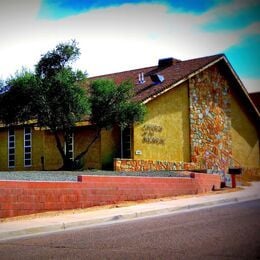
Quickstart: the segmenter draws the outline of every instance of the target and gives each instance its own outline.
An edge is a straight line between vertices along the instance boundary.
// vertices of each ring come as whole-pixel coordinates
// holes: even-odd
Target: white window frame
[[[70,137],[69,137],[71,141],[69,144],[70,146],[71,144],[71,150],[68,151],[71,152],[72,157],[71,155],[70,159],[73,160],[74,160],[74,133],[71,133]],[[66,155],[67,152],[67,144],[65,140],[64,147],[64,151]]]
[[[15,164],[16,160],[15,162],[16,156],[15,157],[16,146],[16,141],[15,130],[13,129],[9,129],[8,130],[8,168],[15,168]],[[14,159],[12,160],[10,160],[10,155],[13,155],[14,157]],[[12,146],[11,143],[10,138],[13,137]],[[15,151],[12,153],[10,153],[10,149],[12,149]],[[10,131],[12,130],[13,132],[13,134],[10,134]],[[13,162],[13,165],[10,165],[10,162]]]
[[[32,165],[32,128],[30,127],[24,127],[24,167],[31,167]],[[27,149],[30,148],[30,152],[26,151],[26,149]],[[26,158],[26,155],[29,155],[29,158]],[[30,129],[30,131],[28,132],[25,130]],[[28,142],[29,140],[29,144],[26,144],[26,142]],[[30,162],[28,165],[27,162]]]

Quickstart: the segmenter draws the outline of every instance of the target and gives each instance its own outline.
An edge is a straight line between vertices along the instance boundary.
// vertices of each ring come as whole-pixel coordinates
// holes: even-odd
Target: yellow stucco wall
[[[239,162],[243,167],[248,167],[257,168],[260,166],[259,153],[259,138],[255,124],[254,125],[253,120],[248,117],[248,113],[243,105],[243,102],[237,98],[233,92],[231,95],[231,124],[232,146],[232,154],[233,158]]]
[[[89,127],[78,127],[74,135],[75,147],[75,156],[76,156],[85,149],[88,144],[92,141],[95,135],[95,132],[93,128]],[[95,141],[95,142],[91,147],[89,151],[84,158],[84,167],[85,169],[89,169],[93,168],[100,169],[101,167],[100,151],[101,149],[100,138]]]
[[[59,169],[62,165],[62,159],[58,150],[56,146],[56,143],[55,138],[51,132],[47,130],[42,130],[42,135],[43,141],[42,139],[43,145],[43,155],[41,156],[44,156],[44,169],[47,170],[55,170]]]
[[[176,161],[176,162],[181,161],[190,162],[189,121],[189,109],[188,86],[187,82],[167,92],[146,104],[147,110],[147,114],[144,123],[135,125],[133,132],[134,141],[132,154],[134,159],[153,160]]]
[[[5,128],[1,128],[0,131],[0,170],[7,170],[8,156],[7,148],[8,146],[8,133]]]
[[[22,127],[16,127],[15,130],[15,167],[11,168],[8,168],[8,129],[6,128],[1,128],[0,135],[0,170],[8,171],[12,171],[17,170],[15,171],[26,170],[36,170],[41,169],[41,159],[40,159],[42,152],[43,148],[42,137],[42,132],[40,131],[36,131],[32,126],[32,166],[24,167],[24,128]]]
[[[30,170],[35,170],[42,169],[41,156],[43,156],[44,148],[44,138],[43,131],[35,130],[34,126],[33,128],[32,126],[32,166],[28,168],[32,169]],[[23,139],[23,136],[22,137]]]
[[[62,165],[62,159],[60,154],[56,146],[56,142],[54,137],[50,131],[43,131],[44,154],[45,164],[45,170],[55,170],[59,169]],[[86,147],[91,141],[94,136],[94,130],[88,127],[77,127],[74,133],[74,157],[75,157],[86,148]],[[101,168],[100,157],[100,139],[98,139],[91,147],[89,151],[85,157],[84,156],[83,163],[85,168]]]
[[[189,93],[187,81],[181,85],[167,92],[151,101],[146,104],[147,112],[144,122],[133,127],[132,139],[133,143],[132,148],[132,158],[136,160],[156,160],[176,162],[190,162],[191,158],[190,145]],[[5,128],[0,128],[0,170],[42,170],[41,158],[43,155],[45,163],[45,170],[56,170],[62,166],[62,162],[61,157],[56,147],[55,137],[48,131],[38,129],[32,127],[32,167],[24,167],[24,128],[19,126],[15,128],[16,142],[16,167],[12,169],[8,169],[8,130]],[[258,168],[260,163],[259,154],[259,136],[253,119],[249,118],[247,109],[243,107],[243,100],[238,98],[231,90],[231,118],[232,156],[236,160],[244,167]],[[107,131],[105,130],[101,132],[101,136],[94,144],[84,159],[84,168],[108,168],[112,166],[113,158],[120,156],[120,132],[118,128]],[[94,128],[87,126],[78,126],[75,131],[74,138],[75,147],[74,154],[76,157],[91,141],[95,133]]]
[[[101,133],[101,158],[102,168],[105,169],[113,169],[113,159],[119,156],[120,148],[120,129],[117,127],[112,128],[114,129],[108,130],[103,130]]]
[[[49,130],[42,130],[32,127],[32,166],[28,167],[24,167],[24,131],[23,127],[15,127],[15,138],[16,142],[15,147],[15,168],[8,168],[8,128],[0,128],[0,170],[4,171],[37,170],[42,170],[43,166],[41,161],[41,157],[45,158],[44,159],[44,170],[55,170],[59,169],[62,165],[62,159],[58,150],[56,146],[56,142],[54,137]],[[93,129],[86,127],[77,127],[76,131],[74,135],[74,141],[75,145],[74,154],[75,156],[85,149],[87,145],[92,139],[94,135]],[[87,155],[83,158],[84,168],[101,168],[100,146],[100,138],[92,146]]]

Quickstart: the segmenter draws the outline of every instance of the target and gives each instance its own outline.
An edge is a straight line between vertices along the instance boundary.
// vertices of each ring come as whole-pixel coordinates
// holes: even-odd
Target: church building
[[[259,168],[259,122],[260,115],[243,84],[224,54],[181,61],[173,58],[160,59],[155,66],[120,72],[88,79],[107,78],[119,83],[125,80],[130,80],[134,83],[135,100],[146,105],[147,111],[144,122],[135,125],[122,131],[116,127],[109,131],[103,130],[85,158],[83,163],[85,169],[93,168],[98,169],[109,169],[113,168],[118,171],[183,170],[203,170],[222,173],[233,167],[252,168]],[[0,171],[23,170],[54,170],[62,167],[62,160],[56,147],[55,138],[48,129],[41,129],[32,123],[25,126],[18,126],[10,128],[0,125]],[[95,132],[94,126],[87,121],[77,123],[72,135],[70,144],[66,147],[70,152],[72,158],[82,151],[92,139]]]

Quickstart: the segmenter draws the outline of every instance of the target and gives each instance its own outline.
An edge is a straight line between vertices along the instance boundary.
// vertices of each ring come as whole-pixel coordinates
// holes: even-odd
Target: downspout
[[[121,160],[123,157],[123,131],[121,126],[120,128],[120,154]]]

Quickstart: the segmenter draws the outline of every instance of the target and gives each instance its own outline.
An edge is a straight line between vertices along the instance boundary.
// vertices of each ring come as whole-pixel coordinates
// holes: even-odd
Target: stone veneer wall
[[[174,170],[191,170],[189,171],[201,169],[200,165],[196,164],[197,163],[179,162],[160,161],[156,160],[143,160],[123,159],[116,159],[118,158],[114,159],[114,170],[117,171],[131,172],[136,171],[153,171]]]
[[[217,66],[213,66],[191,78],[189,84],[190,108],[190,127],[191,149],[191,161],[197,164],[204,165],[205,168],[222,173],[227,172],[229,167],[232,155],[231,140],[231,107],[228,84],[224,77],[220,73]]]

